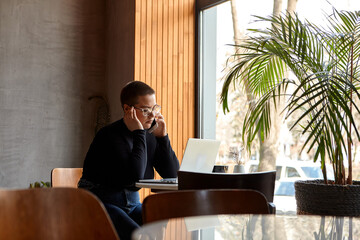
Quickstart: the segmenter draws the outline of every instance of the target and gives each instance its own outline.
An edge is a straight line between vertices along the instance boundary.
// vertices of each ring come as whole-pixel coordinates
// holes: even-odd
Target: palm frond
[[[360,113],[359,109],[353,98],[360,98],[360,66],[360,12],[338,11],[334,9],[333,14],[328,17],[328,26],[320,27],[306,20],[302,22],[297,15],[283,14],[279,16],[257,17],[257,21],[269,23],[271,27],[264,29],[250,29],[254,36],[250,37],[237,47],[240,51],[233,56],[236,60],[225,79],[221,95],[224,112],[229,110],[228,105],[228,96],[229,86],[233,83],[246,85],[247,94],[249,94],[257,99],[255,103],[251,104],[245,118],[243,128],[243,140],[248,147],[259,135],[262,142],[270,133],[272,108],[276,107],[280,97],[290,95],[288,102],[283,110],[287,119],[299,111],[301,116],[292,124],[291,129],[301,125],[303,134],[308,134],[302,150],[308,147],[308,152],[316,146],[315,159],[320,158],[323,166],[327,156],[333,164],[338,181],[343,181],[342,171],[344,155],[347,147],[346,143],[351,137],[349,126],[353,127],[357,139],[360,140],[360,136],[353,117],[353,111]],[[296,75],[297,81],[284,79],[284,73],[288,68]],[[295,91],[288,93],[290,84],[295,86]]]

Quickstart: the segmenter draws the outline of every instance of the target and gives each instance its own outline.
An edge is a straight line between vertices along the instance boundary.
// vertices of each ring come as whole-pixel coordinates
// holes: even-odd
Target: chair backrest
[[[115,229],[103,205],[94,195],[87,191],[82,189],[66,188],[40,188],[36,189],[14,190],[0,190],[0,239],[11,239],[15,240],[30,239],[51,239],[55,240],[59,239],[97,239],[119,239]]]
[[[222,214],[269,214],[269,210],[267,201],[264,195],[259,192],[251,190],[210,189],[212,190],[190,190],[166,192],[162,192],[146,197],[144,200],[142,208],[143,222],[145,223],[172,218],[207,215]]]
[[[51,174],[51,183],[52,187],[71,187],[76,188],[80,178],[81,178],[83,169],[81,168],[53,168]]]
[[[216,173],[202,173],[196,172],[178,171],[178,186],[179,190],[198,189],[249,189],[256,190],[264,194],[268,202],[273,202],[275,183],[276,171],[259,172],[253,173],[238,174]]]

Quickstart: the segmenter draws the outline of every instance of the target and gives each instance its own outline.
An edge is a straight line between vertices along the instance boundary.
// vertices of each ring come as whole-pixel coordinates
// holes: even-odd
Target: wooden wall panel
[[[195,136],[195,58],[195,0],[136,0],[135,11],[135,56],[134,79],[145,82],[155,89],[157,98],[157,103],[162,106],[162,113],[166,121],[168,131],[172,145],[180,161],[188,138]]]

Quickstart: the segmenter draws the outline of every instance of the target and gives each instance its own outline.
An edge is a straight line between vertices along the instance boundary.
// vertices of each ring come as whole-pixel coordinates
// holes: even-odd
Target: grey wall
[[[29,183],[40,180],[49,181],[51,169],[55,167],[81,167],[88,147],[94,135],[96,109],[101,103],[97,100],[87,100],[92,96],[105,94],[107,86],[105,82],[105,0],[0,0],[0,187],[15,188],[27,187]]]

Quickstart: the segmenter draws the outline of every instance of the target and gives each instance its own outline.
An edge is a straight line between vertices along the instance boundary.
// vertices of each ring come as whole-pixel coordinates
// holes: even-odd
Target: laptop
[[[220,140],[201,139],[189,138],[186,145],[182,162],[179,171],[187,171],[207,173],[211,173],[215,164],[220,145]],[[165,178],[163,179],[143,179],[138,181],[141,183],[149,183],[172,184],[177,184],[177,178]]]

